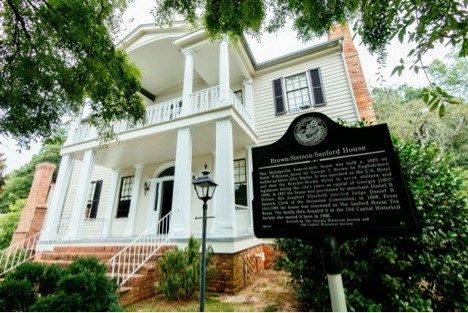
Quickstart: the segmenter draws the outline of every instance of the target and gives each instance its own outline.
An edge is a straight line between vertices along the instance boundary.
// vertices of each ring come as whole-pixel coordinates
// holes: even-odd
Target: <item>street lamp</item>
[[[203,201],[202,234],[202,258],[200,270],[200,288],[199,311],[204,312],[205,293],[206,277],[206,235],[207,213],[207,201],[212,199],[215,190],[217,185],[213,179],[211,178],[210,173],[207,169],[207,164],[205,164],[205,169],[202,173],[203,175],[192,181],[193,185],[199,199]]]

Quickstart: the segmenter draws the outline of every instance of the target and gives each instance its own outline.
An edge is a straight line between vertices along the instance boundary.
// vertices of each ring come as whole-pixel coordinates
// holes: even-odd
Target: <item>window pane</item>
[[[307,79],[306,73],[303,73],[296,75],[285,78],[286,84],[286,88],[287,96],[289,107],[289,111],[293,112],[309,108],[311,104],[310,101]]]
[[[121,187],[119,197],[119,203],[116,216],[117,218],[122,217],[127,217],[128,215],[130,204],[134,180],[134,176],[129,176],[125,177],[122,177],[121,183]]]

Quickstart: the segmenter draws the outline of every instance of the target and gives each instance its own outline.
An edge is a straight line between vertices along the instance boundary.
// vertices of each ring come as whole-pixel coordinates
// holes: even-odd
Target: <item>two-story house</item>
[[[209,202],[208,242],[213,248],[219,264],[226,262],[233,268],[219,267],[218,282],[212,282],[216,289],[234,291],[239,289],[247,267],[249,275],[259,269],[259,263],[264,261],[264,242],[253,235],[252,220],[251,147],[273,142],[282,136],[291,121],[301,113],[319,111],[334,119],[353,121],[363,118],[374,121],[371,103],[357,54],[347,27],[336,27],[324,43],[259,64],[255,60],[245,39],[230,43],[229,39],[212,40],[203,29],[193,31],[179,22],[168,28],[160,28],[153,25],[140,25],[118,44],[142,71],[142,95],[146,106],[147,123],[132,127],[123,121],[112,126],[118,138],[104,147],[100,146],[95,130],[87,123],[85,114],[77,118],[61,151],[62,158],[37,250],[77,254],[111,252],[117,256],[111,259],[113,273],[124,283],[164,245],[184,245],[190,236],[201,237],[201,202],[197,197],[192,184],[192,176],[199,176],[206,163],[218,185],[213,200]],[[125,262],[133,253],[141,256],[137,261]]]

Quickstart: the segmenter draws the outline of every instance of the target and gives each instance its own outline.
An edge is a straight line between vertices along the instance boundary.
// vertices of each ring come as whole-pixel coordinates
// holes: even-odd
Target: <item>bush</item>
[[[460,172],[450,166],[450,155],[440,156],[438,149],[432,145],[422,147],[411,143],[395,141],[395,148],[399,155],[406,181],[413,194],[422,225],[422,233],[416,237],[406,238],[383,238],[379,239],[365,238],[344,243],[341,247],[344,286],[347,291],[346,296],[349,309],[359,311],[468,311],[468,291],[468,252],[466,245],[468,230],[468,213],[462,192]],[[303,310],[312,310],[325,311],[330,309],[330,303],[326,276],[323,269],[320,251],[301,240],[276,240],[277,248],[285,254],[278,259],[277,266],[285,268],[291,275],[292,283]]]
[[[0,217],[0,250],[8,247],[11,241],[13,234],[17,227],[21,212],[26,202],[26,199],[19,199],[9,206],[8,212]]]
[[[21,265],[13,272],[9,273],[0,285],[0,311],[120,311],[118,301],[116,280],[107,277],[107,269],[105,265],[93,257],[78,258],[69,266],[63,269],[55,265],[48,266],[37,263],[28,262]]]
[[[174,300],[188,300],[194,298],[199,288],[200,274],[201,254],[199,254],[201,243],[192,237],[191,237],[186,248],[182,249],[176,249],[167,251],[159,261],[159,267],[161,276],[159,281],[156,286],[157,292],[162,292],[166,298]],[[207,263],[207,269],[209,266],[212,253],[208,250]]]

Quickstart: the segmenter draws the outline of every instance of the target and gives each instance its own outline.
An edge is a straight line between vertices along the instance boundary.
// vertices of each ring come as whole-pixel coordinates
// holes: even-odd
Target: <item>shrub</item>
[[[13,234],[17,227],[20,216],[21,211],[26,203],[26,199],[19,199],[9,206],[7,213],[0,217],[0,250],[8,247],[11,241]]]
[[[25,263],[19,266],[15,271],[8,274],[4,281],[0,283],[0,311],[119,311],[116,280],[107,277],[107,269],[105,265],[93,257],[78,258],[69,266],[63,269],[55,265],[48,266],[37,263]]]
[[[160,279],[156,286],[157,291],[163,293],[167,299],[185,300],[192,299],[196,294],[199,288],[201,256],[199,250],[201,245],[199,241],[191,237],[186,248],[182,249],[175,249],[167,251],[159,261]],[[210,263],[211,255],[211,251],[208,251],[207,262],[207,268]]]
[[[439,156],[439,150],[433,145],[423,146],[395,140],[395,148],[399,155],[406,181],[413,194],[421,221],[422,231],[420,235],[409,238],[383,238],[377,239],[367,238],[346,242],[341,247],[341,254],[343,265],[343,278],[348,306],[351,310],[364,311],[468,311],[468,262],[468,252],[466,245],[468,230],[468,213],[462,192],[460,172],[450,166],[450,155]],[[280,239],[276,241],[277,248],[285,254],[278,259],[277,266],[285,268],[291,275],[292,283],[303,310],[313,310],[324,311],[330,309],[329,294],[320,251],[301,240]]]

